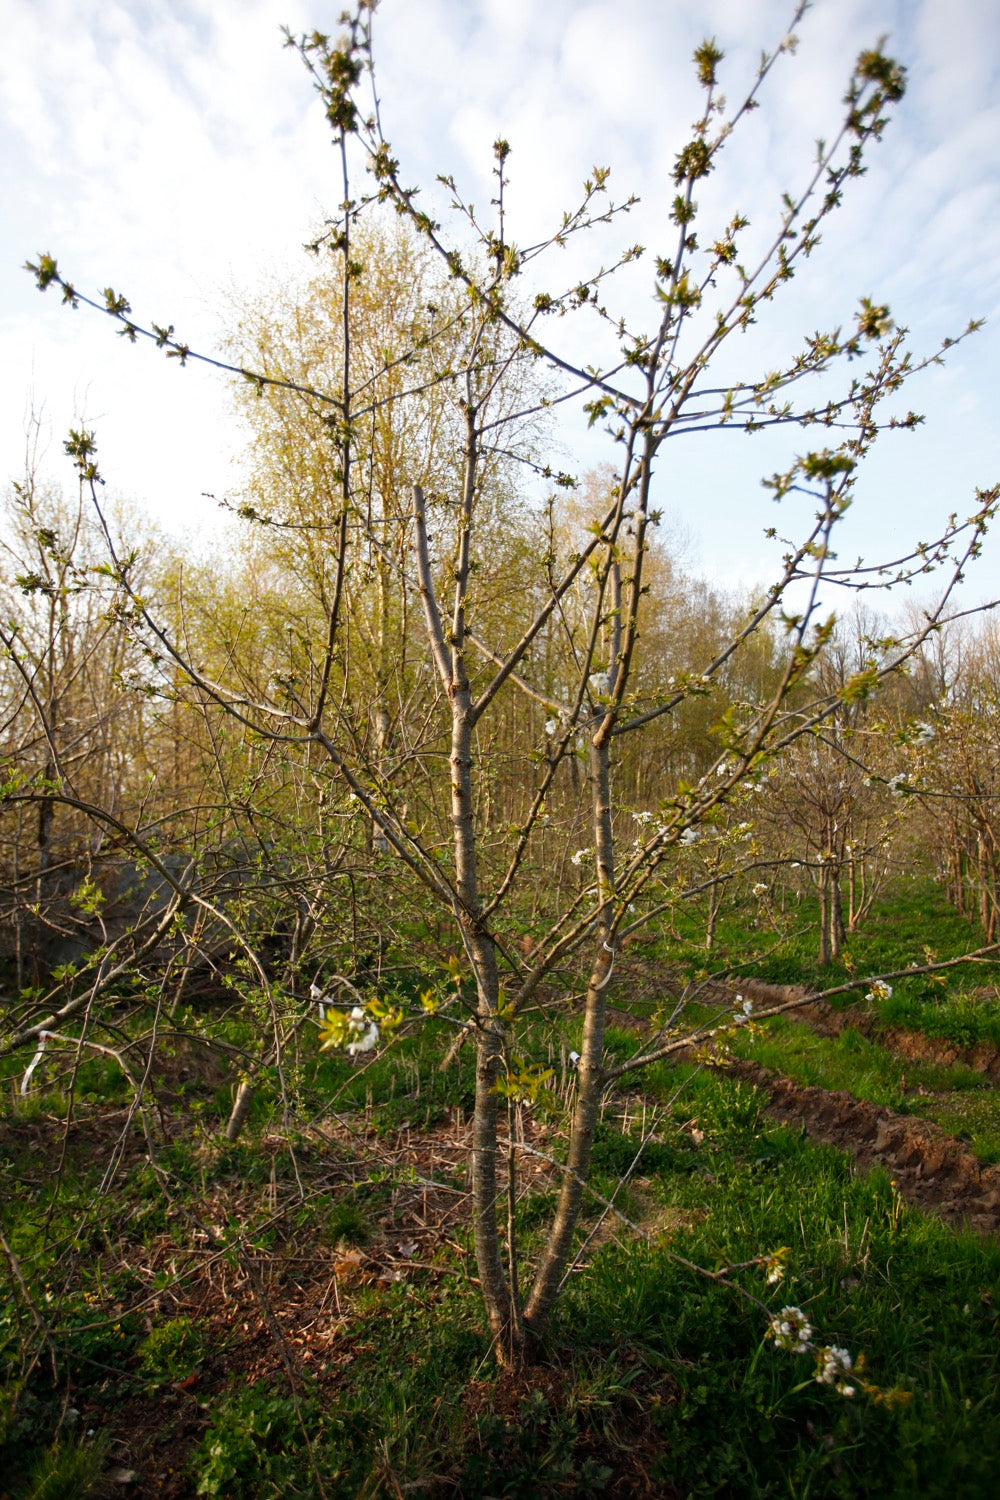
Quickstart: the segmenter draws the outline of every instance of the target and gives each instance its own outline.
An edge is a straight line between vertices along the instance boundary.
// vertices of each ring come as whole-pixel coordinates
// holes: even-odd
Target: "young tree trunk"
[[[589,981],[578,1070],[579,1084],[565,1169],[551,1232],[525,1310],[524,1321],[534,1339],[543,1333],[570,1259],[574,1234],[578,1221],[604,1086],[603,1056],[607,995],[615,960],[612,948],[614,855],[612,833],[610,785],[610,746],[607,738],[591,748],[598,875],[601,904],[597,927],[601,943]]]
[[[228,1119],[225,1133],[227,1142],[235,1143],[239,1137],[245,1124],[254,1100],[255,1090],[254,1082],[248,1077],[244,1077],[239,1083],[231,1112]]]
[[[830,899],[829,874],[826,864],[821,867],[818,889],[820,911],[819,912],[819,964],[824,965],[831,963],[830,922]]]
[[[49,798],[42,798],[38,806],[36,843],[37,851],[37,866],[35,900],[41,910],[46,897],[48,887],[47,878],[52,862],[52,831],[54,819],[54,801]],[[45,785],[50,785],[55,778],[56,772],[54,761],[49,757],[43,767],[42,776]]]
[[[843,916],[843,906],[839,865],[831,864],[829,871],[829,908],[830,930],[830,948],[833,961],[839,960],[846,934]]]
[[[714,881],[710,887],[704,946],[708,953],[713,949],[717,922],[721,908],[726,882]]]
[[[452,815],[456,860],[457,890],[461,905],[459,919],[464,943],[474,969],[477,986],[477,1058],[472,1157],[474,1241],[482,1294],[500,1360],[506,1364],[519,1364],[523,1339],[520,1310],[506,1278],[498,1217],[499,1182],[499,1148],[498,1131],[502,1102],[497,1086],[505,1069],[505,1027],[499,1012],[499,988],[495,944],[481,917],[473,817],[470,693],[467,680],[456,687],[453,695],[452,778]]]

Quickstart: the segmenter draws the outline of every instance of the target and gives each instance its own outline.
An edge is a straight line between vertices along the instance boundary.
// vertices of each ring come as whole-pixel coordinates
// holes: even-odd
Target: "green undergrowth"
[[[929,1119],[951,1134],[967,1143],[976,1156],[984,1163],[1000,1163],[1000,1090],[994,1087],[973,1092],[944,1093],[907,1098],[907,1107],[910,1113]]]
[[[235,1145],[177,1141],[164,1156],[174,1207],[164,1206],[157,1180],[141,1161],[122,1171],[116,1205],[94,1198],[94,1179],[68,1174],[59,1196],[4,1200],[3,1225],[41,1313],[58,1329],[60,1384],[52,1389],[43,1360],[20,1387],[8,1386],[3,1462],[14,1498],[94,1493],[95,1448],[62,1426],[67,1408],[84,1409],[98,1445],[123,1404],[145,1400],[166,1426],[185,1411],[189,1445],[181,1457],[191,1495],[319,1497],[331,1500],[423,1491],[478,1496],[580,1496],[621,1493],[730,1497],[992,1495],[992,1456],[1000,1442],[1000,1249],[908,1211],[884,1173],[858,1179],[845,1156],[766,1121],[758,1093],[726,1075],[660,1064],[642,1093],[610,1098],[595,1143],[593,1185],[605,1199],[633,1172],[616,1202],[644,1236],[611,1219],[602,1226],[570,1280],[539,1363],[514,1376],[497,1370],[483,1325],[466,1224],[456,1222],[440,1246],[436,1272],[346,1285],[335,1337],[289,1384],[276,1357],[270,1373],[245,1374],[239,1320],[211,1333],[192,1312],[133,1313],[149,1292],[113,1252],[132,1236],[136,1258],[206,1194],[223,1234],[241,1237],[264,1267],[293,1227],[301,1237],[300,1265],[312,1254],[376,1254],[399,1178],[338,1158],[338,1182],[312,1194],[280,1232],[267,1226],[276,1195],[293,1194],[294,1173],[260,1126]],[[352,1078],[338,1106],[360,1121],[388,1101],[433,1100],[437,1111],[468,1086],[467,1062],[439,1098],[430,1055],[416,1057],[403,1046]],[[844,1397],[816,1383],[813,1357],[783,1353],[766,1337],[769,1317],[791,1303],[804,1309],[819,1341],[860,1354],[874,1393]],[[523,1198],[518,1229],[529,1255],[537,1253],[553,1192],[543,1188]],[[28,1328],[25,1307],[12,1302],[3,1313],[4,1362],[13,1371]],[[772,1286],[760,1265],[726,1268],[783,1250],[788,1276]],[[46,1464],[74,1473],[76,1489],[37,1489]],[[297,1144],[297,1166],[309,1183],[321,1164],[306,1138]],[[281,1313],[281,1275],[273,1273],[268,1297],[287,1334],[298,1327]],[[595,1229],[602,1204],[590,1197],[585,1229]],[[142,1227],[153,1204],[161,1217]]]
[[[848,979],[907,969],[912,964],[946,961],[981,948],[985,942],[976,924],[948,905],[938,884],[920,875],[899,880],[885,892],[878,905],[854,934],[848,934],[840,961],[825,967],[818,962],[818,910],[813,901],[802,900],[801,906],[805,930],[798,929],[786,947],[771,955],[764,955],[752,971],[758,978],[777,983],[801,983],[817,990]],[[975,963],[949,971],[948,984],[985,983],[1000,973],[1000,966],[989,968]],[[940,981],[929,975],[894,981],[897,987],[915,996],[935,997]]]
[[[359,1307],[361,1330],[332,1386],[318,1380],[294,1402],[283,1386],[234,1387],[218,1401],[189,1467],[197,1493],[209,1495],[319,1494],[310,1467],[315,1465],[331,1498],[426,1489],[473,1496],[600,1495],[627,1481],[665,1495],[755,1497],[797,1495],[990,1496],[1000,1425],[997,1309],[1000,1304],[1000,1250],[907,1210],[884,1173],[858,1180],[841,1152],[811,1147],[798,1133],[766,1122],[758,1093],[730,1079],[689,1072],[686,1089],[642,1156],[628,1206],[642,1213],[649,1240],[616,1230],[572,1280],[540,1364],[513,1378],[495,1369],[472,1287],[455,1277],[436,1287],[393,1286],[366,1292]],[[835,1343],[864,1358],[864,1375],[881,1394],[846,1398],[815,1382],[812,1356],[781,1353],[766,1337],[769,1316],[791,1302],[805,1309],[819,1342]],[[629,1132],[616,1129],[610,1110],[599,1132],[596,1167],[603,1185],[632,1163],[641,1138],[636,1114]],[[710,1271],[786,1248],[787,1280],[769,1287],[763,1268],[700,1276],[676,1257]],[[660,1068],[655,1093],[672,1092],[683,1073]]]
[[[990,1455],[1000,1437],[1000,1400],[990,1386],[998,1368],[997,1308],[1000,1303],[1000,1249],[906,1210],[884,1172],[858,1179],[843,1153],[808,1145],[800,1133],[766,1123],[755,1091],[726,1078],[693,1077],[681,1110],[700,1138],[691,1170],[653,1178],[650,1190],[688,1224],[663,1244],[635,1244],[601,1251],[599,1276],[574,1284],[559,1324],[565,1337],[664,1360],[678,1389],[660,1408],[656,1423],[669,1452],[660,1474],[689,1495],[985,1495],[991,1492]],[[868,1377],[880,1387],[909,1391],[907,1404],[835,1397],[815,1383],[810,1356],[782,1354],[764,1338],[764,1315],[725,1285],[694,1274],[670,1259],[671,1250],[708,1269],[788,1246],[788,1279],[770,1288],[762,1271],[732,1277],[770,1308],[794,1303],[805,1310],[819,1338],[865,1355]]]
[[[697,924],[693,915],[687,919],[691,934],[675,933],[671,952],[697,979],[710,973],[725,974],[726,960],[734,960],[728,978],[738,990],[741,973],[766,982],[801,985],[816,992],[857,982],[832,1000],[837,1009],[863,1004],[876,1017],[877,1033],[869,1039],[850,1027],[834,1038],[818,1038],[805,1023],[778,1017],[768,1023],[764,1036],[739,1036],[734,1050],[807,1085],[848,1091],[862,1100],[929,1118],[968,1143],[984,1162],[1000,1161],[1000,1093],[987,1076],[963,1065],[945,1066],[906,1059],[879,1041],[878,1032],[889,1028],[913,1030],[962,1049],[1000,1047],[1000,963],[978,962],[931,974],[895,974],[888,997],[869,997],[868,976],[956,958],[983,945],[983,938],[973,922],[948,906],[935,882],[916,875],[896,882],[857,933],[850,935],[839,963],[821,967],[816,959],[815,902],[808,898],[786,904],[782,914],[783,938],[772,932],[769,944],[757,931],[741,930],[738,909],[721,916],[713,954],[700,954],[700,967],[695,967]],[[691,1024],[719,1024],[728,1018],[705,1005],[690,1007],[684,1020]]]
[[[993,1496],[992,1456],[1000,1447],[1000,1249],[909,1211],[884,1173],[858,1179],[847,1157],[766,1121],[757,1093],[724,1073],[660,1064],[607,1103],[596,1137],[581,1249],[539,1361],[515,1375],[498,1370],[483,1323],[465,1200],[467,1131],[475,1080],[471,1047],[444,1073],[437,1066],[455,1026],[435,1018],[369,1058],[319,1052],[313,1024],[303,1027],[281,1070],[262,1074],[246,1131],[234,1144],[221,1135],[233,1098],[233,1068],[199,1035],[165,1039],[156,1080],[164,1086],[166,1138],[152,1165],[119,1069],[84,1058],[70,1100],[65,1059],[47,1054],[23,1100],[16,1091],[26,1059],[7,1063],[0,1117],[0,1224],[23,1283],[0,1301],[0,1362],[8,1373],[0,1429],[0,1472],[12,1500],[102,1493],[112,1453],[128,1444],[139,1412],[193,1496],[371,1497],[408,1493],[535,1497],[639,1493],[722,1497]],[[986,1159],[1000,1159],[994,1091],[971,1070],[910,1063],[852,1031],[824,1041],[796,1022],[778,1021],[737,1045],[790,1076],[940,1119]],[[543,1081],[526,1113],[538,1143],[559,1155],[561,1121],[576,1087],[567,1049],[579,1045],[579,1014],[561,1009],[540,1037],[518,1027],[519,1068]],[[820,1341],[863,1355],[871,1391],[846,1398],[815,1382],[813,1356],[783,1354],[767,1336],[769,1317],[791,1303],[804,1309]],[[516,1208],[526,1283],[541,1248],[557,1191],[551,1177],[532,1182]],[[871,949],[880,961],[910,949],[927,894],[912,893]],[[882,1018],[904,1004],[946,1014],[950,992],[914,979],[900,983]],[[428,1180],[450,1205],[436,1238],[418,1236]],[[625,1023],[608,1029],[609,1056],[631,1056],[639,1038]],[[245,1016],[218,1023],[231,1048],[254,1040]],[[773,1286],[756,1260],[782,1250],[788,1278]],[[178,1030],[210,1027],[194,1010],[177,1015]],[[600,1214],[607,1198],[642,1232]],[[721,924],[719,948],[735,953],[736,933]],[[635,1010],[657,1008],[650,983]],[[945,957],[952,929],[934,938]]]
[[[45,1431],[47,1413],[44,1406],[12,1379],[0,1392],[0,1480],[5,1486],[0,1493],[14,1500],[84,1500],[88,1496],[106,1493],[101,1479],[107,1468],[107,1445],[101,1436],[78,1434],[74,1430],[79,1413],[67,1406],[51,1435]]]
[[[833,1002],[844,1007],[863,998],[869,976],[957,958],[984,946],[984,937],[975,923],[948,905],[937,882],[927,877],[915,875],[896,880],[856,932],[848,935],[839,961],[826,965],[819,963],[819,908],[814,896],[788,897],[783,904],[761,910],[759,902],[734,903],[719,914],[712,949],[706,951],[704,914],[696,907],[675,912],[671,931],[663,931],[654,947],[658,957],[675,965],[686,978],[695,980],[707,974],[745,974],[769,983],[802,985],[817,991],[858,979],[857,991]],[[935,1007],[944,997],[1000,982],[1000,962],[961,965],[943,975],[905,975],[893,981],[898,1002]]]
[[[876,1104],[899,1108],[904,1101],[906,1087],[922,1087],[931,1090],[966,1090],[990,1087],[986,1077],[963,1064],[948,1066],[902,1058],[886,1047],[848,1026],[834,1037],[819,1036],[805,1023],[776,1015],[753,1032],[736,1032],[730,1041],[735,1052],[785,1072],[804,1083],[830,1089],[845,1089]]]
[[[957,990],[947,987],[930,997],[913,998],[905,992],[897,992],[879,1005],[880,1024],[915,1030],[959,1047],[971,1049],[983,1044],[1000,1049],[1000,1001],[995,990],[984,995],[979,989]]]

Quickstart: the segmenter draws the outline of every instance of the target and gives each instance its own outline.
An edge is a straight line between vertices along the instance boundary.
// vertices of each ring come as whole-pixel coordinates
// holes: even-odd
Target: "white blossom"
[[[788,1247],[782,1247],[764,1260],[763,1264],[767,1274],[766,1280],[769,1285],[775,1285],[781,1282],[787,1273],[786,1263],[789,1253]]]
[[[768,887],[766,883],[762,882],[756,882],[752,889],[752,895],[758,897],[767,893]]]
[[[865,995],[865,999],[872,1002],[884,1001],[892,997],[893,987],[883,980],[875,980]]]
[[[699,836],[697,828],[692,827],[687,827],[681,834],[679,840],[680,845],[690,846],[697,841]]]
[[[570,861],[574,866],[579,867],[591,852],[587,847],[576,850],[571,857]]]
[[[379,1027],[375,1021],[369,1019],[363,1007],[355,1005],[350,1013],[351,1040],[347,1043],[346,1050],[351,1057],[373,1050],[377,1046],[379,1038]]]
[[[817,1371],[815,1377],[816,1382],[832,1386],[842,1395],[850,1399],[855,1393],[855,1387],[848,1382],[853,1372],[853,1363],[850,1353],[845,1349],[835,1346],[827,1346],[817,1351]]]
[[[371,1021],[365,1030],[361,1032],[355,1039],[347,1044],[346,1052],[352,1057],[372,1050],[377,1046],[379,1038],[379,1028],[375,1022]],[[352,1020],[354,1017],[354,1012],[352,1012]]]
[[[797,1306],[785,1306],[778,1315],[771,1316],[769,1333],[779,1347],[791,1353],[807,1352],[811,1345],[812,1328],[805,1314]]]

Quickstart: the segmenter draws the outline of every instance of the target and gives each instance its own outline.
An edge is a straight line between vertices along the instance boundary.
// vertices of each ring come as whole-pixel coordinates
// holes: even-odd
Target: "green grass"
[[[40,1430],[38,1402],[20,1386],[13,1383],[0,1390],[0,1478],[14,1485],[13,1491],[4,1489],[17,1500],[82,1500],[102,1492],[101,1475],[106,1465],[106,1444],[100,1439],[74,1437],[72,1430],[74,1422],[68,1413],[51,1439]]]
[[[668,1140],[674,1161],[644,1160],[643,1194],[685,1227],[653,1243],[606,1243],[584,1275],[575,1277],[561,1306],[541,1371],[514,1388],[491,1364],[473,1287],[452,1279],[442,1288],[373,1287],[358,1304],[363,1334],[335,1394],[323,1400],[318,1386],[303,1390],[298,1411],[286,1390],[268,1386],[234,1391],[214,1406],[211,1424],[191,1462],[192,1479],[205,1495],[316,1494],[300,1426],[304,1420],[330,1500],[423,1487],[468,1495],[598,1495],[640,1460],[650,1483],[666,1495],[743,1497],[828,1496],[992,1496],[994,1455],[1000,1438],[998,1307],[1000,1303],[1000,1249],[908,1211],[883,1173],[859,1180],[841,1152],[811,1147],[798,1133],[767,1123],[756,1092],[723,1076],[691,1075],[674,1127],[695,1118],[705,1138],[695,1147],[689,1132]],[[819,1338],[864,1354],[866,1379],[897,1400],[846,1399],[814,1383],[812,1357],[784,1354],[765,1338],[768,1313],[789,1303],[805,1307]],[[789,1248],[787,1282],[770,1288],[761,1269],[745,1268],[728,1281],[697,1275],[674,1257],[678,1254],[712,1271],[784,1246]],[[600,1171],[612,1173],[633,1157],[638,1140],[605,1123],[599,1139]],[[682,1073],[660,1069],[659,1088],[672,1090]]]
[[[247,1134],[231,1146],[219,1137],[232,1095],[217,1073],[169,1070],[176,1111],[155,1172],[138,1148],[124,1153],[112,1193],[100,1193],[126,1103],[116,1070],[90,1069],[59,1177],[65,1080],[55,1069],[25,1109],[0,1116],[1,1221],[34,1308],[56,1333],[57,1383],[24,1297],[0,1299],[0,1358],[12,1372],[41,1347],[43,1356],[7,1394],[0,1431],[0,1468],[14,1500],[34,1496],[49,1464],[68,1470],[99,1452],[59,1426],[67,1394],[98,1428],[144,1400],[164,1428],[195,1434],[181,1458],[191,1493],[224,1496],[319,1496],[318,1472],[329,1500],[414,1492],[537,1497],[629,1492],[744,1498],[993,1496],[1000,1437],[1000,1248],[908,1211],[884,1173],[857,1178],[847,1157],[766,1121],[757,1093],[727,1075],[657,1064],[644,1082],[648,1112],[684,1085],[618,1205],[651,1232],[647,1241],[609,1222],[569,1281],[540,1364],[516,1380],[496,1370],[483,1320],[460,1190],[446,1232],[398,1282],[379,1273],[410,1229],[385,1227],[400,1204],[420,1218],[421,1174],[391,1157],[402,1139],[468,1118],[475,1080],[471,1048],[444,1074],[436,1067],[452,1028],[435,1020],[362,1065],[318,1050],[309,1031],[285,1070],[285,1095],[275,1072],[263,1078]],[[971,1070],[905,1062],[852,1030],[826,1041],[788,1020],[747,1044],[757,1059],[805,1081],[938,1118],[997,1160],[996,1091]],[[865,1377],[881,1392],[904,1391],[908,1402],[842,1397],[815,1382],[812,1357],[783,1354],[766,1336],[769,1315],[790,1302],[805,1308],[819,1338],[865,1356]],[[914,888],[887,908],[866,938],[871,973],[933,937],[940,956],[968,943],[967,925],[937,919],[927,891]],[[642,1100],[611,1099],[595,1139],[593,1186],[608,1197],[636,1155]],[[263,1304],[295,1362],[299,1330],[329,1325],[329,1336],[288,1382],[263,1315],[256,1334],[242,1325]],[[529,1260],[539,1252],[555,1191],[546,1183],[519,1203],[519,1234]],[[519,1037],[527,1063],[549,1066],[574,1039],[577,1019],[561,1015],[540,1038]],[[923,981],[904,981],[892,1003],[963,1014]],[[809,936],[772,961],[810,983]],[[748,1263],[785,1247],[789,1278],[772,1287],[760,1266]],[[738,919],[721,923],[719,960],[738,955]],[[200,1299],[223,1287],[223,1322],[203,1322]],[[612,1056],[633,1053],[637,1037],[621,1027],[608,1031]],[[296,1300],[315,1257],[325,1269],[314,1300]],[[465,1169],[447,1159],[431,1175],[464,1191]],[[339,1134],[320,1140],[306,1123],[336,1113]],[[546,1123],[558,1124],[561,1098],[538,1100]],[[689,936],[684,961],[694,971],[707,960]],[[600,1205],[589,1199],[583,1232],[594,1225]],[[220,1254],[199,1228],[204,1221],[224,1244]],[[247,1040],[245,1021],[233,1021],[228,1038]],[[348,1268],[335,1286],[329,1266],[340,1259]],[[256,1294],[249,1291],[249,1262],[261,1276]],[[24,1059],[3,1069],[16,1084]]]
[[[734,1051],[791,1076],[801,1083],[832,1089],[844,1089],[875,1104],[898,1109],[905,1103],[904,1077],[907,1089],[924,1088],[930,1091],[964,1091],[990,1088],[989,1081],[981,1074],[961,1064],[946,1066],[906,1059],[848,1026],[835,1037],[819,1037],[807,1024],[778,1016],[767,1021],[756,1035],[737,1032],[731,1041]]]
[[[931,1120],[949,1133],[966,1142],[981,1161],[988,1163],[1000,1163],[1000,1089],[986,1088],[973,1092],[942,1093],[926,1097],[907,1097],[908,1112]]]
[[[911,1391],[909,1406],[899,1411],[865,1401],[836,1399],[813,1382],[810,1358],[782,1354],[763,1339],[762,1314],[725,1288],[688,1273],[654,1245],[603,1251],[599,1277],[573,1291],[562,1312],[560,1328],[569,1339],[642,1349],[665,1364],[680,1390],[659,1412],[660,1431],[670,1450],[661,1474],[690,1495],[986,1495],[992,1492],[991,1454],[1000,1438],[1000,1401],[989,1383],[998,1372],[997,1309],[1000,1304],[1000,1249],[904,1209],[884,1173],[858,1180],[841,1152],[812,1147],[796,1132],[767,1124],[755,1092],[724,1078],[700,1075],[692,1080],[682,1108],[704,1130],[700,1169],[658,1180],[663,1200],[692,1216],[691,1226],[673,1239],[670,1248],[709,1268],[786,1245],[791,1248],[789,1283],[769,1289],[762,1273],[743,1274],[743,1285],[772,1308],[791,1302],[805,1307],[820,1337],[865,1354],[870,1379]]]
[[[840,961],[824,966],[818,962],[818,904],[811,894],[788,902],[784,914],[775,918],[776,927],[756,924],[756,903],[733,906],[720,915],[713,950],[704,949],[704,914],[695,906],[677,910],[672,934],[661,937],[656,952],[692,979],[706,972],[740,972],[774,984],[802,984],[817,991],[859,977],[857,993],[837,1000],[841,1006],[863,997],[866,976],[908,968],[912,964],[948,960],[982,947],[985,940],[975,923],[948,906],[936,881],[920,875],[896,881],[856,933],[848,935]],[[1000,964],[976,963],[950,970],[942,992],[940,978],[917,976],[893,981],[898,999],[934,1005],[946,994],[1000,981]]]
[[[896,993],[879,1005],[879,1019],[883,1024],[919,1031],[959,1047],[971,1049],[982,1043],[1000,1049],[1000,999],[993,995],[984,997],[978,990],[968,991],[947,987],[928,998],[914,998],[905,992]]]
[[[804,1023],[778,1018],[768,1023],[765,1036],[738,1038],[735,1050],[802,1083],[834,1090],[841,1089],[875,1104],[927,1117],[961,1138],[986,1162],[1000,1161],[1000,1093],[986,1076],[960,1064],[950,1067],[903,1059],[877,1041],[849,1028],[833,1039],[817,1037]],[[983,944],[973,923],[947,906],[934,882],[916,878],[897,883],[861,931],[850,938],[841,962],[822,969],[815,958],[815,903],[806,898],[795,905],[793,916],[808,929],[794,932],[774,951],[755,960],[745,957],[753,937],[741,932],[736,910],[720,921],[718,946],[711,958],[701,952],[701,965],[724,968],[725,957],[737,959],[739,971],[770,982],[802,984],[817,991],[850,979],[852,972],[865,976],[918,963],[951,959]],[[988,987],[1000,977],[999,964],[969,964],[935,975],[905,975],[894,980],[892,996],[877,1003],[877,1026],[912,1029],[962,1048],[1000,1046],[1000,993]],[[694,913],[688,913],[686,942],[673,938],[673,956],[693,963],[698,929]],[[840,1009],[863,1001],[866,984],[862,980],[854,991],[834,999]],[[692,1006],[687,1019],[694,1023],[717,1023],[717,1011]]]

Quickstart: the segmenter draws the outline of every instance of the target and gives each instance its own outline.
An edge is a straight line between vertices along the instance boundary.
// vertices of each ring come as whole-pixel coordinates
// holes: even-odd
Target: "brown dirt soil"
[[[769,1096],[768,1113],[783,1123],[802,1126],[811,1139],[849,1151],[862,1171],[881,1165],[892,1175],[903,1198],[921,1208],[932,1211],[956,1226],[967,1226],[985,1234],[1000,1234],[1000,1166],[985,1166],[963,1145],[931,1122],[915,1119],[857,1099],[846,1092],[801,1085],[755,1063],[741,1059],[730,1063],[728,1072],[762,1089]]]
[[[900,1055],[914,1061],[927,1061],[946,1066],[961,1064],[982,1073],[1000,1085],[1000,1050],[990,1043],[981,1043],[972,1048],[961,1047],[948,1041],[904,1028],[871,1029],[870,1035]]]
[[[664,1456],[663,1439],[656,1434],[651,1417],[659,1408],[677,1404],[680,1387],[669,1373],[641,1370],[629,1386],[629,1400],[614,1412],[615,1446],[615,1472],[601,1493],[618,1500],[678,1500],[681,1494],[664,1480],[651,1481],[649,1471]],[[462,1410],[472,1429],[480,1418],[494,1416],[513,1428],[524,1420],[524,1403],[537,1392],[543,1396],[553,1412],[573,1402],[574,1394],[561,1370],[537,1364],[518,1372],[503,1372],[493,1381],[471,1381],[463,1393]],[[577,1446],[577,1458],[591,1458],[601,1463],[608,1455],[596,1433],[582,1436]],[[454,1484],[439,1491],[427,1490],[428,1495],[455,1493]]]
[[[96,1429],[109,1441],[109,1461],[116,1469],[138,1475],[120,1491],[135,1500],[185,1500],[193,1493],[188,1461],[208,1426],[217,1403],[230,1392],[265,1381],[286,1393],[308,1373],[318,1394],[330,1398],[356,1378],[352,1367],[367,1351],[363,1296],[400,1282],[408,1283],[426,1305],[439,1299],[451,1278],[476,1279],[470,1252],[455,1238],[468,1221],[467,1171],[472,1125],[464,1110],[455,1110],[451,1120],[428,1132],[404,1125],[391,1136],[380,1136],[363,1122],[333,1118],[314,1127],[296,1155],[305,1190],[338,1196],[367,1181],[371,1167],[382,1168],[388,1180],[383,1195],[370,1203],[368,1239],[360,1246],[317,1240],[315,1226],[300,1229],[295,1222],[296,1188],[290,1174],[271,1172],[272,1232],[267,1248],[256,1248],[231,1232],[233,1223],[252,1224],[262,1234],[261,1186],[242,1183],[237,1175],[209,1180],[196,1208],[179,1211],[162,1232],[141,1246],[124,1234],[117,1253],[147,1285],[135,1304],[149,1327],[187,1315],[206,1334],[203,1361],[189,1377],[143,1391],[132,1361],[133,1390],[120,1400],[113,1375],[82,1371],[74,1392],[82,1430]],[[24,1148],[37,1154],[43,1135],[50,1171],[60,1149],[63,1122],[48,1121],[23,1128]],[[521,1175],[543,1188],[554,1171],[541,1156],[524,1155]],[[524,1142],[544,1151],[549,1146],[547,1126],[526,1118]],[[280,1137],[269,1137],[258,1148],[279,1168],[286,1156]],[[610,1493],[643,1496],[654,1492],[639,1485],[641,1466],[636,1458],[633,1486]]]

